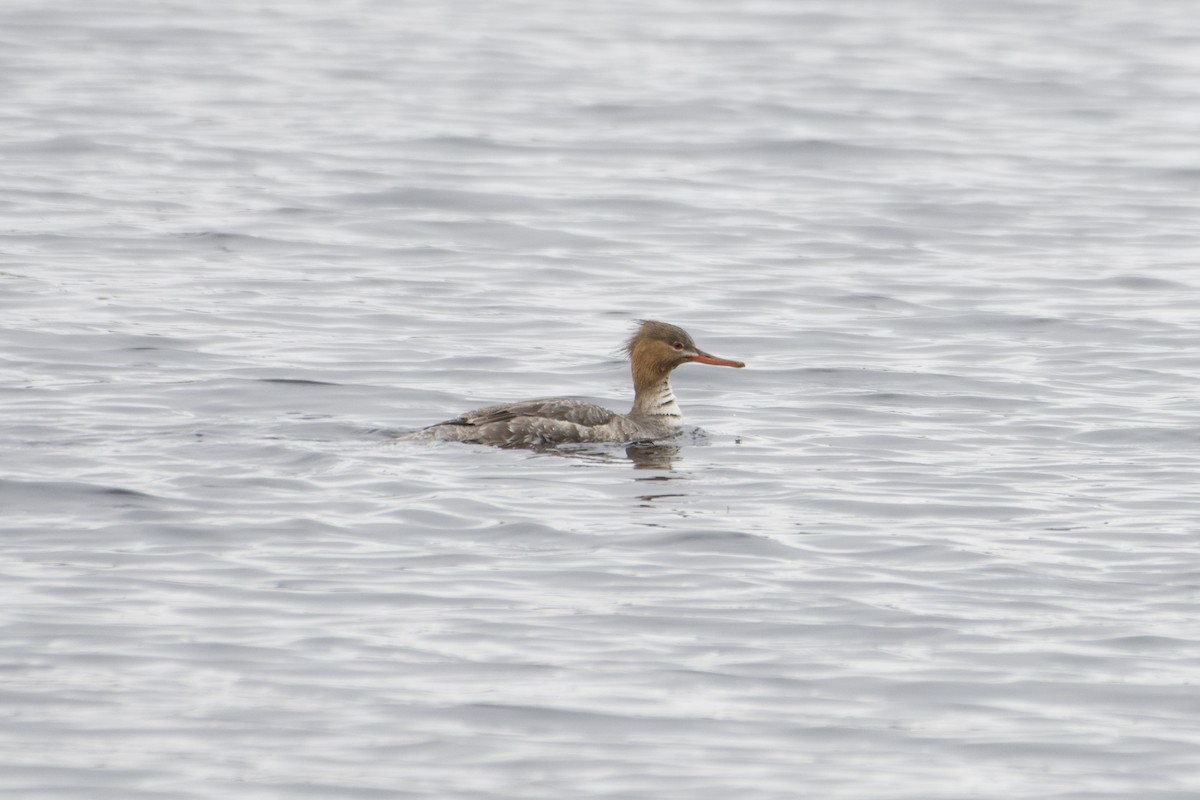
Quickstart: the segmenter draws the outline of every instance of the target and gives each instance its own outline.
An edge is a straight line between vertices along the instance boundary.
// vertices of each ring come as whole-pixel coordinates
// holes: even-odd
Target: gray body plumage
[[[569,443],[631,442],[664,439],[678,434],[682,427],[682,419],[672,399],[671,405],[656,410],[659,414],[623,415],[596,404],[570,398],[549,398],[488,406],[467,412],[454,419],[428,427],[404,438],[498,445],[504,447],[538,447]]]

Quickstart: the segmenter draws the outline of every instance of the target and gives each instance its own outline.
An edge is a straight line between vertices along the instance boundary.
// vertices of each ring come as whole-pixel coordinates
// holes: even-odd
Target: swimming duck
[[[602,406],[570,398],[551,398],[499,404],[477,409],[401,438],[477,443],[509,448],[526,447],[532,448],[571,443],[632,442],[666,439],[678,434],[683,428],[682,416],[670,384],[670,376],[674,369],[687,362],[739,368],[746,366],[743,362],[719,358],[699,349],[690,335],[677,325],[644,319],[624,347],[630,361],[635,393],[633,405],[628,414],[620,414]]]

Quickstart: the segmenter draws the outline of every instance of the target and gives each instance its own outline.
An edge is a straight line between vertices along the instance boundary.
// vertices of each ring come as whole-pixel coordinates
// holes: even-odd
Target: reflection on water
[[[633,463],[635,469],[657,469],[668,470],[673,468],[675,461],[680,455],[681,450],[677,445],[652,443],[633,443],[626,447],[625,452],[627,456]]]
[[[681,448],[677,445],[652,442],[635,442],[624,447],[624,456],[633,463],[635,469],[648,469],[671,470],[681,455]],[[552,455],[602,463],[613,463],[622,460],[619,445],[607,445],[588,444],[584,445],[563,445],[531,449],[541,454]]]
[[[654,501],[664,499],[686,497],[686,494],[678,493],[665,493],[667,494],[649,495],[642,495],[637,498],[647,504],[648,504]]]

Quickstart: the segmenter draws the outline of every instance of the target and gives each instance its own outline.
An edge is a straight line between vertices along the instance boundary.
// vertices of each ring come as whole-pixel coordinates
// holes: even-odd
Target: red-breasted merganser
[[[672,370],[687,362],[742,368],[745,363],[716,357],[699,349],[687,332],[675,325],[644,320],[625,346],[631,365],[635,396],[631,412],[623,415],[598,405],[568,398],[554,398],[500,404],[469,411],[456,418],[423,429],[402,438],[465,442],[508,447],[541,447],[567,443],[628,442],[657,440],[676,436],[683,428],[682,417],[669,381]]]

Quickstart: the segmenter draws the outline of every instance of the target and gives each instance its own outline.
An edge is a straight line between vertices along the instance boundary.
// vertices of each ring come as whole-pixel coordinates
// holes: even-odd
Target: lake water
[[[6,3],[0,11],[0,638],[0,795],[44,799],[354,798],[692,800],[697,799],[1200,798],[1200,27],[1193,2],[762,0],[748,2],[217,2]],[[542,453],[395,441],[396,435],[490,402],[564,394],[627,410],[631,393],[620,344],[638,317],[682,324],[705,350],[749,363],[744,371],[685,365],[674,380],[689,432],[671,447]]]

